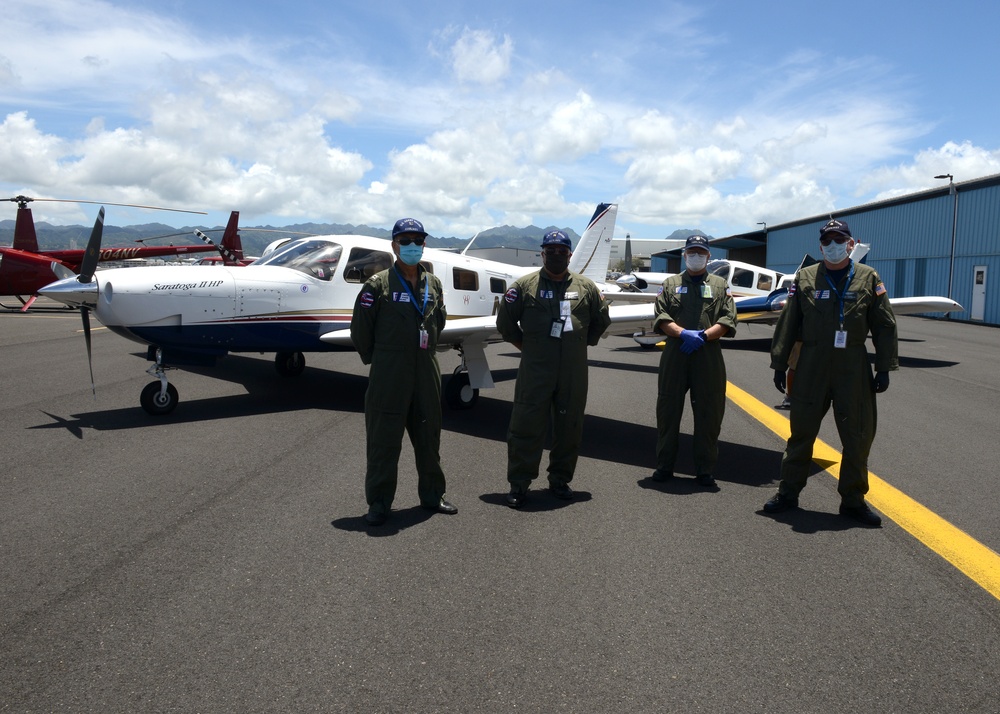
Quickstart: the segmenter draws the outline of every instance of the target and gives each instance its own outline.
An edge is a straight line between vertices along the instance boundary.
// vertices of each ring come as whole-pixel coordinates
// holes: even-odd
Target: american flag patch
[[[875,290],[875,295],[880,296],[886,294],[886,290],[883,283],[881,281],[877,283]]]

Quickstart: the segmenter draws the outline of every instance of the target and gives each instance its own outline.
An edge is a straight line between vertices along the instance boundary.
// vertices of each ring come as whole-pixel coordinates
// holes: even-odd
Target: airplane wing
[[[940,313],[959,312],[964,310],[961,304],[949,298],[936,296],[925,296],[923,297],[912,297],[890,298],[890,304],[895,315],[906,315],[942,312]]]

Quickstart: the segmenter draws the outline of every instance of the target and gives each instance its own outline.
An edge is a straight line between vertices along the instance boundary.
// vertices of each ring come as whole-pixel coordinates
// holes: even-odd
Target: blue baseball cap
[[[689,236],[686,240],[685,249],[686,250],[693,248],[698,248],[709,252],[709,242],[707,237],[703,235],[696,235],[698,234]]]
[[[849,237],[853,237],[847,223],[836,219],[832,219],[820,229],[820,238],[822,238],[829,234],[839,234]]]
[[[420,221],[412,218],[402,218],[395,223],[392,232],[393,240],[400,234],[417,234],[425,236],[428,235]]]
[[[552,245],[556,245],[563,246],[572,251],[572,243],[570,238],[562,230],[554,230],[546,233],[543,238],[541,245],[543,248]]]

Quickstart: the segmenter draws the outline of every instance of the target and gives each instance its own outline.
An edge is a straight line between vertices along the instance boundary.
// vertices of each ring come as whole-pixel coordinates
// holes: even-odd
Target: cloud
[[[886,199],[920,190],[944,185],[943,180],[933,178],[938,175],[951,174],[956,182],[992,175],[1000,174],[1000,150],[990,150],[975,146],[969,142],[960,143],[948,142],[938,149],[926,149],[917,153],[913,160],[891,167],[881,167],[867,174],[858,186],[858,193],[877,192],[876,200]]]
[[[533,158],[540,162],[569,162],[577,159],[586,154],[598,151],[601,147],[603,140],[609,136],[611,128],[609,117],[597,109],[595,102],[586,92],[579,91],[574,100],[556,106],[549,115],[544,124],[534,132]]]
[[[461,83],[475,83],[485,85],[492,85],[502,80],[509,74],[511,57],[513,53],[513,43],[509,35],[504,35],[502,40],[485,31],[466,28],[451,48],[451,57],[452,69],[457,80]]]

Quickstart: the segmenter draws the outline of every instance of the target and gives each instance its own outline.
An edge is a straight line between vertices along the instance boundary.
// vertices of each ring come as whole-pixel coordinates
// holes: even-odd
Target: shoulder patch
[[[879,296],[886,294],[886,289],[881,281],[879,281],[876,286],[875,290],[875,294]]]
[[[359,302],[363,308],[369,308],[373,305],[374,301],[374,296],[372,292],[366,290],[360,295]]]
[[[513,303],[517,301],[519,296],[518,290],[516,287],[512,287],[505,293],[504,298],[507,303]]]

